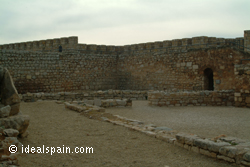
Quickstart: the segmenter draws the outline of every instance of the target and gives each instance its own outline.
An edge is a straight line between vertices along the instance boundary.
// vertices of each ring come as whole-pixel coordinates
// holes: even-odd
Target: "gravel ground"
[[[78,153],[66,153],[62,154],[56,153],[52,155],[48,154],[22,154],[18,157],[20,165],[24,167],[63,167],[79,167],[83,166],[90,167],[98,167],[102,166],[107,167],[136,167],[140,166],[147,167],[227,167],[235,167],[237,166],[225,162],[216,160],[184,149],[135,131],[133,131],[121,126],[117,126],[110,123],[86,118],[86,117],[76,112],[64,108],[64,105],[60,105],[53,102],[45,102],[21,103],[21,111],[25,114],[30,115],[30,124],[28,129],[30,134],[27,138],[20,140],[24,145],[23,147],[41,147],[45,144],[45,147],[70,147],[72,151],[76,147],[94,147],[94,154]]]
[[[123,116],[132,119],[143,121],[146,123],[152,123],[158,126],[165,126],[181,132],[186,132],[203,136],[208,138],[212,138],[218,136],[222,134],[229,136],[237,137],[242,139],[246,139],[250,140],[250,108],[222,107],[218,107],[208,106],[202,107],[198,106],[190,107],[168,107],[148,106],[148,101],[133,101],[132,107],[120,108],[107,108],[106,111],[113,114]]]

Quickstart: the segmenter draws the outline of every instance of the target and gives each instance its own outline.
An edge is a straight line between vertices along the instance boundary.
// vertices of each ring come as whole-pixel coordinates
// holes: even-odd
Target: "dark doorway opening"
[[[62,52],[62,46],[60,44],[59,48],[59,52]]]
[[[210,68],[208,68],[204,70],[204,90],[214,90],[214,83],[213,74],[213,70]]]

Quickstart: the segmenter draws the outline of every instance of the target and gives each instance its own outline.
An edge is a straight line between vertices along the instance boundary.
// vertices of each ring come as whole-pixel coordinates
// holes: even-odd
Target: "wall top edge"
[[[161,43],[178,41],[189,40],[194,40],[201,39],[199,40],[206,39],[211,39],[226,40],[230,39],[231,40],[235,40],[244,39],[244,37],[230,38],[213,37],[203,36],[197,36],[189,38],[174,39],[170,40],[156,41],[147,42],[130,44],[122,45],[112,45],[98,44],[94,44],[78,43],[78,36],[71,36],[67,37],[64,37],[48,39],[38,40],[23,42],[12,43],[4,44],[0,44],[0,46],[13,45],[31,44],[44,43],[44,44],[49,43],[57,43],[68,44],[84,45],[109,46],[121,47],[135,45],[141,45],[150,44]],[[247,33],[250,33],[250,30],[246,30],[243,32]]]

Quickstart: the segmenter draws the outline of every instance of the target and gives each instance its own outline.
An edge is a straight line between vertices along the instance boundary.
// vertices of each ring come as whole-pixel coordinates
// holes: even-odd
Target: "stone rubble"
[[[64,103],[65,107],[66,108],[79,112],[87,112],[94,111],[101,112],[105,112],[105,108],[108,107],[125,107],[132,106],[132,101],[127,99],[121,99],[123,100],[115,99],[109,99],[105,100],[95,99],[95,101],[91,100],[85,100],[84,102],[80,101],[66,102]],[[56,101],[56,103],[60,104],[61,103],[60,101]]]
[[[17,137],[27,137],[28,134],[27,129],[29,125],[29,116],[25,115],[23,115],[20,111],[20,103],[21,101],[14,85],[11,77],[7,69],[5,68],[0,67],[0,86],[1,84],[0,90],[1,94],[0,95],[1,99],[0,108],[0,166],[10,166],[14,167],[19,166],[18,164],[17,155],[20,151],[20,148],[22,144],[18,141]],[[17,148],[17,152],[12,154],[9,150],[9,146],[10,146],[14,144]]]

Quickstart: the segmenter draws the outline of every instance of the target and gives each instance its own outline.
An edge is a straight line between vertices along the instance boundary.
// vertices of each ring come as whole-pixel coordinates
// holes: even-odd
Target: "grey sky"
[[[95,44],[118,45],[132,44],[176,39],[189,38],[196,36],[206,36],[232,38],[239,37],[243,37],[244,30],[250,30],[250,0],[59,0],[0,0],[0,44],[2,44],[40,40],[64,37],[73,36],[78,36],[79,43]]]

